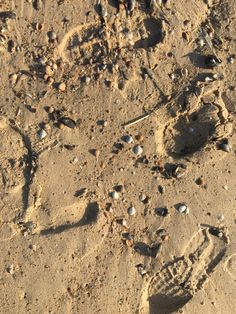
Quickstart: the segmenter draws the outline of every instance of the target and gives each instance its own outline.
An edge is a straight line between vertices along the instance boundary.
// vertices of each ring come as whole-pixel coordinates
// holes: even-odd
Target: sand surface
[[[47,313],[96,314],[157,314],[180,313],[232,314],[236,312],[236,231],[236,153],[235,124],[236,102],[236,8],[234,0],[215,0],[119,1],[105,0],[101,2],[76,0],[0,0],[0,7],[0,261],[0,313]]]

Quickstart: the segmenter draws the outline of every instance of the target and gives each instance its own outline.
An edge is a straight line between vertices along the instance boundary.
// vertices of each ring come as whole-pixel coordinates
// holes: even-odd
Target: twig
[[[160,105],[164,104],[167,105],[171,104],[175,99],[179,97],[182,92],[182,90],[179,92],[168,101],[166,103],[162,102],[155,107],[154,109],[149,112],[142,115],[122,125],[126,128],[130,126],[134,125],[146,119],[154,114],[156,114],[159,109],[160,109]]]

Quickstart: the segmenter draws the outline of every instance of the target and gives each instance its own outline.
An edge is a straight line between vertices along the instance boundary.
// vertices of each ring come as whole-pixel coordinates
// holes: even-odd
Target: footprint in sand
[[[15,217],[16,210],[19,211],[21,210],[22,202],[22,190],[25,184],[26,176],[27,162],[27,158],[28,152],[22,137],[14,128],[10,126],[6,118],[2,117],[0,121],[0,187],[1,221],[3,222],[12,221]]]
[[[210,278],[212,273],[223,258],[225,254],[228,241],[224,234],[222,238],[214,236],[207,229],[203,229],[196,233],[186,246],[182,256],[166,263],[154,277],[150,281],[148,287],[144,296],[145,298],[141,308],[141,313],[160,314],[165,313],[167,314],[176,311],[184,306],[204,285]]]
[[[63,239],[67,244],[69,249],[74,249],[77,253],[77,257],[82,259],[91,254],[101,245],[107,234],[109,225],[106,218],[97,201],[90,194],[85,192],[80,198],[76,193],[78,189],[78,176],[72,175],[78,171],[78,164],[71,163],[76,153],[76,150],[81,148],[79,144],[72,152],[57,146],[50,150],[43,151],[38,157],[37,163],[38,167],[30,191],[30,196],[29,205],[27,209],[23,226],[27,227],[29,224],[34,226],[32,232],[36,235],[40,235],[46,238],[51,238],[58,242],[61,238],[63,233]],[[69,132],[69,136],[71,142],[78,144],[78,137],[76,131],[72,136]],[[81,159],[81,164],[84,159],[78,154]],[[87,176],[90,175],[86,172]]]
[[[179,159],[187,157],[194,160],[200,157],[202,159],[206,162],[211,160],[212,156],[212,151],[215,149],[217,141],[230,135],[232,131],[232,123],[230,115],[221,97],[221,95],[215,96],[214,91],[215,90],[205,91],[203,87],[200,91],[199,96],[192,92],[186,95],[185,99],[181,103],[185,108],[174,113],[175,117],[170,117],[170,113],[173,108],[170,107],[163,109],[159,116],[168,116],[167,122],[169,121],[167,125],[162,125],[158,122],[158,126],[155,136],[158,154],[169,156],[175,159]],[[225,154],[221,151],[217,151],[217,158],[223,157]]]

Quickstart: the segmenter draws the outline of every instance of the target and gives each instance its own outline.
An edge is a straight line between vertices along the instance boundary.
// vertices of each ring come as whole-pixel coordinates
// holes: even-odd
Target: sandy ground
[[[236,96],[235,56],[236,48],[236,9],[234,0],[144,1],[124,1],[104,1],[100,4],[95,1],[50,0],[1,0],[0,5],[0,224],[0,292],[0,313],[73,313],[85,314],[100,313],[157,314],[180,313],[232,314],[236,312],[236,236],[235,232],[236,216],[235,198],[236,174],[235,104]]]

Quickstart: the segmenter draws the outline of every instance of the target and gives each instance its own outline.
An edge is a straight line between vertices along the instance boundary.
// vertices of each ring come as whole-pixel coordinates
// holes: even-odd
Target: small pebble
[[[50,114],[54,112],[55,111],[54,107],[50,106],[48,109],[48,113],[50,113]]]
[[[166,191],[165,190],[163,186],[159,185],[158,188],[159,193],[162,194]]]
[[[121,184],[117,185],[114,187],[114,189],[115,191],[119,193],[123,192],[124,190],[124,186]]]
[[[221,221],[221,223],[224,219],[224,214],[222,214],[218,216],[219,221]]]
[[[88,85],[90,84],[91,80],[91,78],[87,76],[86,76],[84,80],[85,80],[85,84]]]
[[[136,140],[140,142],[142,142],[144,140],[144,136],[141,134],[137,134],[135,137]]]
[[[123,141],[129,144],[133,143],[133,137],[129,135],[124,135],[122,138]]]
[[[47,35],[48,35],[49,40],[52,40],[50,41],[56,40],[57,36],[57,34],[53,31],[49,31]]]
[[[7,267],[6,271],[10,274],[13,275],[14,275],[15,271],[14,269],[14,265],[9,265],[11,266]]]
[[[127,228],[127,221],[123,218],[115,220],[118,221],[116,222],[120,224],[124,227]]]
[[[62,92],[65,92],[66,88],[66,84],[63,82],[58,85],[58,89]]]
[[[189,209],[188,208],[185,204],[182,204],[178,206],[178,211],[179,213],[183,213],[188,214],[189,213]]]
[[[204,181],[203,181],[202,177],[200,177],[196,179],[195,183],[200,186],[203,185]]]
[[[161,208],[156,208],[155,213],[156,211],[156,214],[162,217],[166,217],[168,214],[168,209],[165,207]]]
[[[33,244],[29,245],[29,248],[34,251],[38,250],[37,249],[37,246],[35,245],[31,245]]]
[[[128,208],[128,213],[131,217],[132,216],[136,213],[136,209],[132,206]]]
[[[220,149],[226,152],[230,152],[232,147],[231,146],[229,143],[224,143],[220,145]]]
[[[228,63],[233,64],[235,60],[236,59],[232,56],[229,56],[228,59]]]
[[[101,152],[97,149],[95,149],[94,151],[94,155],[97,159],[99,157],[100,153]]]
[[[133,150],[134,154],[139,155],[141,155],[143,151],[142,147],[139,145],[135,145],[137,146],[134,146]]]
[[[39,139],[41,140],[45,138],[47,135],[46,131],[44,129],[40,129],[42,130],[39,130],[37,134]]]
[[[111,193],[111,197],[115,200],[119,199],[119,193],[117,191],[114,191]]]
[[[213,68],[219,65],[220,62],[219,61],[214,55],[209,55],[205,56],[205,63],[206,67],[211,68]]]
[[[141,193],[139,197],[139,199],[142,203],[143,202],[146,200],[147,196],[143,193]]]

